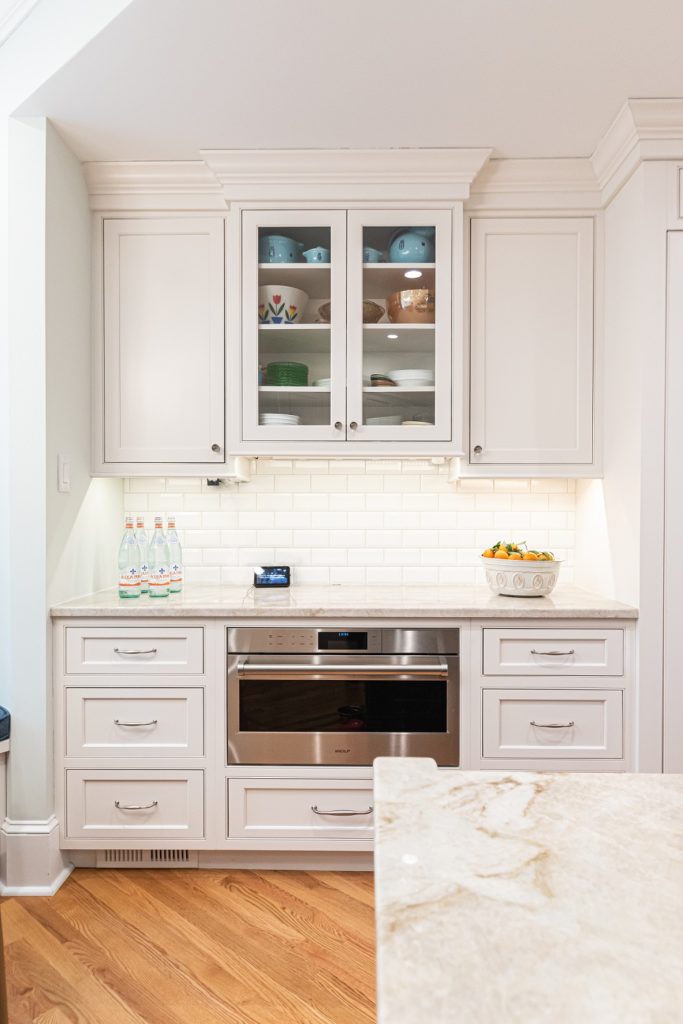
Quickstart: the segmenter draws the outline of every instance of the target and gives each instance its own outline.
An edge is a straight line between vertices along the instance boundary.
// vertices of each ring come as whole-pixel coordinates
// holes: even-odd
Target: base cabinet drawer
[[[624,632],[620,629],[545,629],[536,627],[532,629],[516,628],[505,629],[487,628],[483,630],[483,675],[566,676],[622,676],[624,671]]]
[[[202,838],[204,834],[204,783],[202,770],[181,771],[169,770],[66,770],[66,830],[68,838],[117,839],[189,839]]]
[[[66,756],[115,758],[136,757],[154,758],[167,757],[202,757],[204,751],[203,688],[141,688],[67,687],[65,691],[66,707]]]
[[[542,690],[484,689],[482,693],[482,754],[484,758],[539,759],[621,758],[623,754],[623,694],[621,690]]]
[[[66,674],[152,675],[159,674],[202,674],[204,669],[203,640],[203,629],[199,627],[147,627],[109,628],[67,627],[65,631]]]
[[[370,780],[331,780],[317,781],[290,779],[229,779],[228,784],[228,838],[278,839],[373,839],[373,788]]]

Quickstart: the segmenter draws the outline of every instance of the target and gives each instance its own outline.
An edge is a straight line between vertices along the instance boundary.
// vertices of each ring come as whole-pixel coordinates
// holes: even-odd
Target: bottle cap
[[[168,517],[168,524],[169,528],[175,527],[176,519],[176,518],[175,514],[170,514],[169,512]]]
[[[155,516],[154,518],[155,526],[160,528],[163,524],[163,521],[162,516]]]
[[[127,514],[125,518],[125,523],[127,527],[133,525],[133,517],[131,514]]]
[[[144,518],[142,515],[138,515],[137,518],[137,527],[140,528],[144,528]]]

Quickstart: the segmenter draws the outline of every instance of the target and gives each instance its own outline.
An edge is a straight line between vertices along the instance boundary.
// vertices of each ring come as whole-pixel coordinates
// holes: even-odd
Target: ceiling
[[[496,157],[561,157],[589,155],[627,97],[683,97],[683,2],[677,0],[395,0],[136,0],[22,106],[18,114],[49,116],[82,160],[198,159],[200,149],[268,148],[492,147]]]

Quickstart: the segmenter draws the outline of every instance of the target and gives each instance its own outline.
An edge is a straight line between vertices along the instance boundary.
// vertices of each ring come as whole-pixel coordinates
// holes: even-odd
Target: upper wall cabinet
[[[461,327],[454,324],[453,280],[462,281],[462,208],[452,209],[244,209],[241,214],[241,256],[242,416],[237,428],[239,449],[249,453],[427,454],[460,451],[462,411],[462,360]],[[453,261],[456,237],[458,260]]]
[[[136,464],[183,467],[225,462],[224,218],[218,217],[177,217],[169,218],[104,219],[103,226],[103,343],[96,379],[95,472],[121,472],[125,463],[134,473]]]
[[[531,474],[544,468],[579,473],[584,466],[588,475],[593,463],[593,387],[594,365],[593,322],[593,222],[591,218],[474,218],[471,222],[471,366],[469,470],[477,473],[497,468],[504,473]]]

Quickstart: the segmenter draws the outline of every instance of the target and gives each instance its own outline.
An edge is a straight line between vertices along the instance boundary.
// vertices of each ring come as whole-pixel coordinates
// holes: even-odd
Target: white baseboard
[[[74,868],[68,855],[60,849],[59,825],[55,816],[44,820],[24,821],[5,818],[0,831],[0,895],[6,896],[23,895],[54,895]]]

